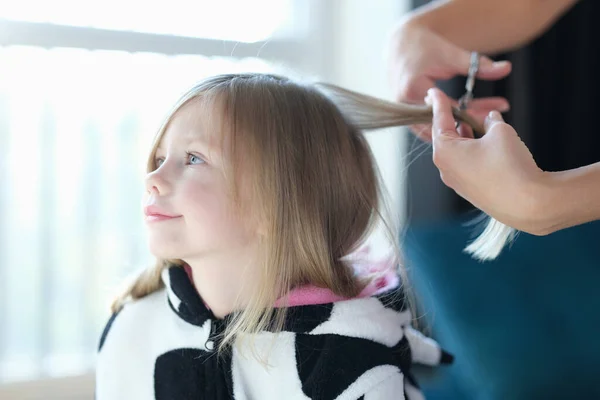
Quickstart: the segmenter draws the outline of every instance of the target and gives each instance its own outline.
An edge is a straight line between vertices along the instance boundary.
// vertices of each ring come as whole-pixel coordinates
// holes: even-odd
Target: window
[[[19,0],[4,5],[0,10],[0,17],[8,20],[105,29],[110,30],[127,31],[248,42],[255,42],[267,40],[283,30],[290,30],[297,19],[292,19],[293,4],[292,0],[223,0],[219,1],[207,0],[171,0],[167,2],[150,2],[142,0],[105,0],[101,1],[57,0]]]
[[[92,370],[99,335],[108,315],[108,300],[126,275],[152,261],[146,246],[141,211],[145,158],[152,139],[166,113],[179,96],[195,82],[215,73],[251,71],[272,72],[291,62],[286,55],[301,52],[302,40],[299,33],[291,37],[290,12],[304,9],[291,0],[230,1],[176,1],[155,5],[137,0],[100,2],[20,0],[0,9],[0,26],[6,34],[0,47],[0,179],[3,183],[0,196],[0,383],[80,374]],[[257,43],[248,52],[231,40]],[[174,18],[161,18],[168,13],[169,9],[185,9]],[[270,41],[268,57],[254,57]],[[123,42],[130,43],[129,48],[118,47]]]
[[[0,48],[0,101],[3,172],[2,210],[1,279],[0,290],[4,298],[0,306],[0,332],[1,338],[0,377],[6,381],[42,376],[67,375],[91,368],[99,333],[106,318],[109,293],[127,273],[151,261],[147,254],[141,211],[145,158],[152,138],[165,114],[181,93],[199,79],[220,72],[249,71],[272,71],[272,66],[260,59],[218,59],[199,56],[170,57],[157,54],[136,54],[78,49],[45,49],[15,46]]]

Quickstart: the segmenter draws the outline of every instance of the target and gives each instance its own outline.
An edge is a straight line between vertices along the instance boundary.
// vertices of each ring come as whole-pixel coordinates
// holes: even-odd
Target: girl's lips
[[[181,215],[177,215],[170,213],[155,205],[149,205],[144,208],[144,213],[146,217],[146,221],[150,222],[161,221],[169,220],[181,217]]]
[[[151,215],[146,215],[145,220],[148,222],[154,222],[170,220],[175,219],[180,217],[178,216],[170,216],[158,214],[149,214]]]

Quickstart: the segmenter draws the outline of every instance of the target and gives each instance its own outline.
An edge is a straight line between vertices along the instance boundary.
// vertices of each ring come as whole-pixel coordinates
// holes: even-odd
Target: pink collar
[[[308,305],[326,304],[350,299],[334,294],[330,289],[318,287],[313,285],[307,285],[293,289],[287,296],[276,301],[275,307],[288,307]],[[355,265],[356,273],[373,273],[377,275],[360,293],[357,298],[369,297],[383,293],[395,288],[399,285],[400,279],[392,266],[384,262],[365,268],[360,268]],[[184,264],[184,268],[192,284],[194,284],[191,268],[188,264]],[[208,304],[204,304],[208,309]]]
[[[313,285],[307,285],[292,290],[287,296],[278,300],[275,305],[277,307],[286,307],[332,303],[351,299],[334,294],[330,289],[318,287]],[[362,298],[377,295],[391,290],[399,285],[399,278],[397,274],[391,271],[389,271],[384,274],[372,280],[361,292],[356,298]]]

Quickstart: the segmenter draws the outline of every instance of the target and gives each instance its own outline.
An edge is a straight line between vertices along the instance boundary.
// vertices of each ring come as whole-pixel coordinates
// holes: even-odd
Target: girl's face
[[[160,259],[199,259],[209,256],[215,256],[248,248],[254,241],[256,236],[243,222],[234,207],[224,172],[225,161],[221,149],[214,144],[221,142],[216,137],[221,132],[210,132],[202,118],[204,113],[196,100],[192,100],[179,109],[171,120],[160,142],[155,155],[156,170],[148,174],[146,181],[146,193],[144,207],[149,235],[149,245],[151,253]]]

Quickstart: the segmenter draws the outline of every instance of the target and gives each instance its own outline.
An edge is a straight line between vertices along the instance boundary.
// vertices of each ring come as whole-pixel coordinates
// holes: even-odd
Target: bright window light
[[[158,2],[152,2],[144,0],[53,0],[20,0],[9,2],[0,7],[0,18],[9,20],[29,22],[39,22],[63,25],[161,34],[235,41],[251,43],[269,39],[285,24],[291,20],[292,8],[292,0],[255,0],[251,1],[239,0],[174,0]]]

